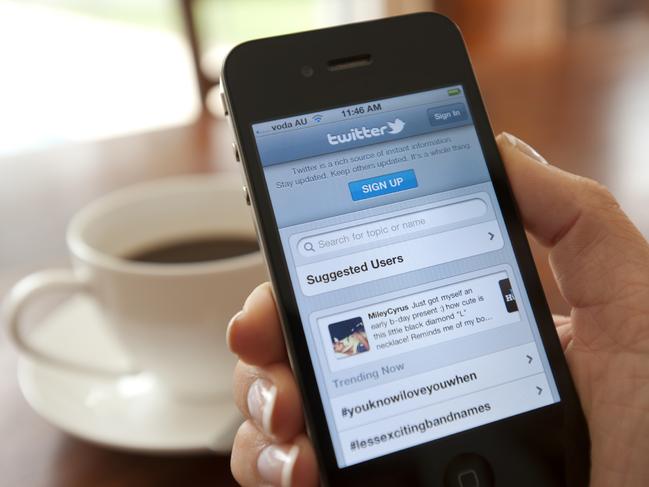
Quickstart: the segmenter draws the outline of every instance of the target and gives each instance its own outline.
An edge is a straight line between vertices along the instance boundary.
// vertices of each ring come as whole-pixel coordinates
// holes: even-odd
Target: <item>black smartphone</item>
[[[302,393],[309,435],[318,455],[323,485],[439,485],[461,487],[587,485],[589,466],[589,443],[584,418],[559,342],[460,32],[453,23],[441,15],[424,13],[252,41],[235,47],[225,61],[222,77],[223,99],[235,132],[235,149],[243,165],[248,200],[254,209],[260,241],[268,263],[291,363]]]

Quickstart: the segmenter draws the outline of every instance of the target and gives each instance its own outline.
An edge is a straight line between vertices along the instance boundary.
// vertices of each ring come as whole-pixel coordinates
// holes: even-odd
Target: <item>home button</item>
[[[476,454],[470,453],[466,453],[455,457],[448,465],[445,472],[444,483],[445,487],[493,487],[495,484],[492,470],[488,462],[482,457]]]

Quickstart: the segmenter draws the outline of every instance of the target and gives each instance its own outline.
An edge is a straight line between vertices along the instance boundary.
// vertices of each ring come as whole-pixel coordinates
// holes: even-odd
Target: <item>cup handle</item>
[[[59,367],[87,373],[115,376],[134,373],[138,371],[130,367],[121,370],[113,369],[108,369],[80,363],[61,357],[54,356],[31,345],[24,334],[21,325],[21,319],[23,312],[32,301],[42,295],[52,291],[65,291],[73,294],[81,292],[91,293],[90,283],[88,279],[68,269],[52,269],[42,271],[29,275],[18,282],[11,290],[5,301],[3,308],[4,321],[7,327],[8,336],[19,351],[23,354],[35,360]]]

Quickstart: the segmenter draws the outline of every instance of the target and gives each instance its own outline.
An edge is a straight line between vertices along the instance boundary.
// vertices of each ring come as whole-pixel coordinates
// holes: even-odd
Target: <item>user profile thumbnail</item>
[[[344,358],[360,354],[369,351],[370,347],[367,335],[361,317],[356,317],[327,325],[331,339],[334,352],[337,358]]]

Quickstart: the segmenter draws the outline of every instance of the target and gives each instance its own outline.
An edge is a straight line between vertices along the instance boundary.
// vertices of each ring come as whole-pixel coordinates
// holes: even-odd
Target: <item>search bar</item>
[[[405,214],[367,223],[310,236],[300,239],[297,245],[300,254],[306,257],[311,257],[336,251],[348,249],[366,244],[379,242],[410,233],[428,230],[445,225],[457,223],[483,216],[487,210],[487,205],[482,199],[474,198],[455,203]]]

